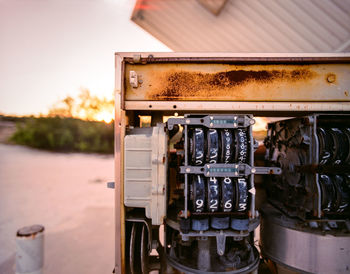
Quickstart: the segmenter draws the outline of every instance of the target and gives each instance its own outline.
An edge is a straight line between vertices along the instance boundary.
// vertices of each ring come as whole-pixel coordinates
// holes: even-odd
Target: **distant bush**
[[[17,130],[11,138],[12,141],[18,144],[25,145],[36,148],[58,151],[74,151],[83,152],[106,153],[114,153],[114,123],[107,124],[103,122],[89,121],[85,121],[73,118],[65,118],[57,116],[55,117],[43,117],[37,118],[31,117],[22,122],[17,122]]]
[[[0,114],[0,121],[11,122],[23,122],[30,118],[35,117],[33,116],[22,117],[18,116],[12,116],[4,115]]]

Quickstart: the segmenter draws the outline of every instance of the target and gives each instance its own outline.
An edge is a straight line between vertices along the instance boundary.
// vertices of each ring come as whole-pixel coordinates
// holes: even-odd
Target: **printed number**
[[[210,179],[210,183],[211,182],[215,184],[217,184],[217,180],[216,177],[210,177],[209,181]]]
[[[212,209],[216,209],[218,204],[218,200],[211,200],[210,203],[210,208]]]
[[[198,199],[197,201],[196,199],[196,204],[197,208],[199,208],[203,207],[204,203],[204,201],[200,199]]]
[[[230,178],[231,177],[225,177],[224,180],[225,185],[226,184],[230,184],[232,182]]]
[[[227,200],[225,203],[224,207],[228,209],[231,209],[232,207],[232,201],[231,200]]]
[[[210,186],[211,191],[212,191],[216,192],[213,194],[216,195],[218,194],[218,186],[216,185],[212,185],[214,186]]]
[[[202,134],[203,132],[203,130],[202,129],[198,129],[197,127],[195,134],[198,135]]]
[[[217,149],[214,148],[210,150],[212,151],[210,152],[211,156],[210,155],[211,160],[208,162],[212,163],[216,163],[216,159],[218,152],[217,154]]]
[[[218,186],[217,179],[214,177],[210,177],[210,179],[209,179],[211,183],[209,187],[211,192],[212,190],[214,193],[212,194],[217,195],[218,195]]]
[[[242,203],[239,203],[239,211],[243,211],[246,210],[246,204]]]

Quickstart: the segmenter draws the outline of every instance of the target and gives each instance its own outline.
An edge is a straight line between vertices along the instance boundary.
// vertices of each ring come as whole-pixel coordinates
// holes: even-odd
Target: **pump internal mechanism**
[[[350,178],[350,129],[349,116],[345,115],[340,116],[330,115],[315,115],[310,117],[296,118],[269,124],[268,136],[264,142],[267,149],[267,158],[271,164],[281,167],[283,172],[281,176],[271,177],[267,189],[270,202],[274,204],[290,215],[299,217],[303,219],[322,218],[338,218],[342,216],[349,216]]]
[[[168,207],[165,229],[165,252],[168,264],[183,272],[190,273],[244,273],[252,271],[258,267],[259,256],[253,242],[254,230],[259,225],[259,215],[255,208],[254,174],[279,174],[280,168],[276,167],[254,167],[254,150],[258,147],[252,136],[252,127],[254,121],[251,115],[185,115],[184,118],[172,118],[168,120],[167,125],[171,137],[182,127],[182,136],[172,149],[169,165],[170,169]]]
[[[279,121],[268,124],[268,135],[265,140],[266,152],[266,160],[273,166],[279,166],[282,170],[282,174],[277,176],[271,176],[265,181],[267,194],[269,203],[262,208],[262,217],[260,238],[262,254],[277,264],[286,265],[298,272],[317,273],[344,273],[349,271],[350,221],[350,149],[350,116],[345,114],[339,115],[316,114],[308,116]],[[289,247],[287,239],[293,239],[293,246]],[[309,258],[303,261],[295,258]],[[312,241],[313,245],[304,245]],[[315,246],[324,248],[314,248]]]

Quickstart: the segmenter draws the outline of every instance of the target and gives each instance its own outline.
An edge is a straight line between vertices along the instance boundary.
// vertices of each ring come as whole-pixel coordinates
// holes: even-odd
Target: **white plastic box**
[[[166,214],[166,196],[167,174],[167,136],[164,129],[165,124],[157,124],[157,127],[145,128],[141,128],[130,130],[125,137],[124,156],[124,202],[125,206],[130,207],[145,208],[146,217],[152,219],[152,225],[161,225]]]

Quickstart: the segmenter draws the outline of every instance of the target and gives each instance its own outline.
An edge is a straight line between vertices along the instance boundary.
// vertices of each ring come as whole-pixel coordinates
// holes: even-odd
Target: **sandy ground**
[[[0,274],[14,273],[15,245],[15,233],[20,227],[35,224],[41,224],[45,226],[45,262],[44,273],[56,274],[85,273],[83,274],[111,273],[114,265],[114,191],[106,188],[106,182],[113,181],[114,173],[113,156],[103,156],[94,154],[64,153],[54,153],[36,150],[14,145],[0,144]]]

